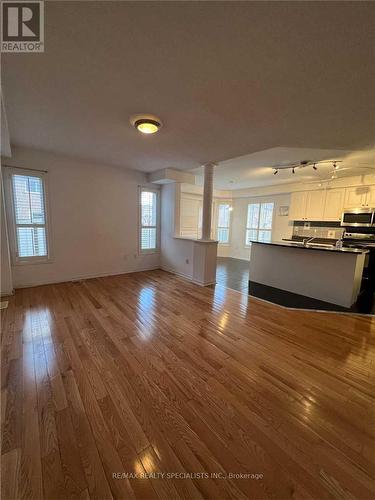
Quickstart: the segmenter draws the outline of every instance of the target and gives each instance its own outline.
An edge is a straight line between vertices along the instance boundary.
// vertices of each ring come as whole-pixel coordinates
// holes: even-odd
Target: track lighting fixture
[[[284,164],[274,165],[271,167],[273,170],[273,174],[275,175],[280,171],[278,170],[285,171],[291,171],[293,175],[296,173],[296,169],[301,169],[307,167],[311,167],[315,171],[319,170],[317,165],[324,164],[332,164],[334,170],[339,170],[339,163],[342,163],[342,160],[326,160],[318,161],[306,160],[290,164]]]

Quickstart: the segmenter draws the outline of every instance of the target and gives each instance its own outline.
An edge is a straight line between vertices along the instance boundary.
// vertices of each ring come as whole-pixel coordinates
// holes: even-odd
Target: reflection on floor
[[[217,257],[217,269],[216,278],[217,284],[248,294],[249,269],[249,260],[243,260],[226,257]]]

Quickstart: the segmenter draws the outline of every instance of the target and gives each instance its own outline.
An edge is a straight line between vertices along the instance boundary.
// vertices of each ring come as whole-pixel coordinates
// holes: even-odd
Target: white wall
[[[204,242],[195,238],[191,239],[185,238],[180,236],[180,215],[181,187],[179,183],[167,184],[162,186],[161,195],[161,268],[184,277],[198,284],[206,286],[215,282],[216,270],[217,244],[215,241],[209,242]]]
[[[231,235],[230,246],[227,251],[227,255],[233,258],[250,260],[250,248],[245,247],[245,236],[247,216],[247,207],[249,203],[257,203],[272,202],[275,204],[274,209],[274,213],[272,235],[272,239],[277,241],[283,238],[288,237],[292,234],[293,226],[289,221],[288,216],[278,216],[279,206],[289,206],[290,202],[290,194],[277,195],[257,197],[233,198],[233,207],[231,223]]]
[[[0,177],[1,184],[0,187],[0,193],[1,227],[1,265],[0,288],[0,295],[4,296],[12,294],[13,290],[12,274],[11,269],[8,240],[8,235],[6,223],[4,201],[2,185],[2,174]]]
[[[180,214],[179,210],[180,204],[180,185],[176,183],[162,185],[161,192],[161,267],[164,269],[186,277],[193,280],[193,260],[194,254],[193,241],[174,237],[179,234],[179,222]]]
[[[93,164],[34,150],[14,148],[12,158],[6,159],[6,164],[26,168],[48,170],[47,176],[51,225],[50,237],[52,254],[52,263],[17,265],[12,266],[14,287],[30,286],[38,284],[66,281],[87,277],[123,273],[155,268],[159,268],[159,254],[138,255],[138,185],[146,185],[146,174],[122,168]]]

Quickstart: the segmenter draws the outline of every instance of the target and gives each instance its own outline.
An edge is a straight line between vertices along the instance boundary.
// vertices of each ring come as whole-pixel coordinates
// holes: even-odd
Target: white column
[[[211,226],[212,212],[213,190],[213,178],[214,164],[208,163],[203,166],[204,170],[204,181],[203,200],[202,223],[202,235],[201,239],[205,241],[211,240]]]

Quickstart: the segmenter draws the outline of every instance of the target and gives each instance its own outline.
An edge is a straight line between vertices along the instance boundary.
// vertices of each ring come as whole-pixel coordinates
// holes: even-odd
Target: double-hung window
[[[219,203],[218,206],[217,230],[217,237],[219,244],[229,244],[230,228],[230,217],[231,205],[227,203]]]
[[[152,253],[157,251],[158,247],[158,193],[152,189],[140,188],[140,249],[141,253]]]
[[[47,219],[46,206],[46,195],[45,182],[43,174],[34,174],[10,173],[10,195],[12,208],[13,230],[14,235],[13,242],[13,248],[14,260],[17,262],[26,262],[45,261],[49,259],[49,249]]]
[[[254,203],[248,204],[247,219],[246,230],[245,245],[250,246],[252,241],[262,241],[266,242],[271,241],[272,227],[274,203],[270,202],[268,203]]]

